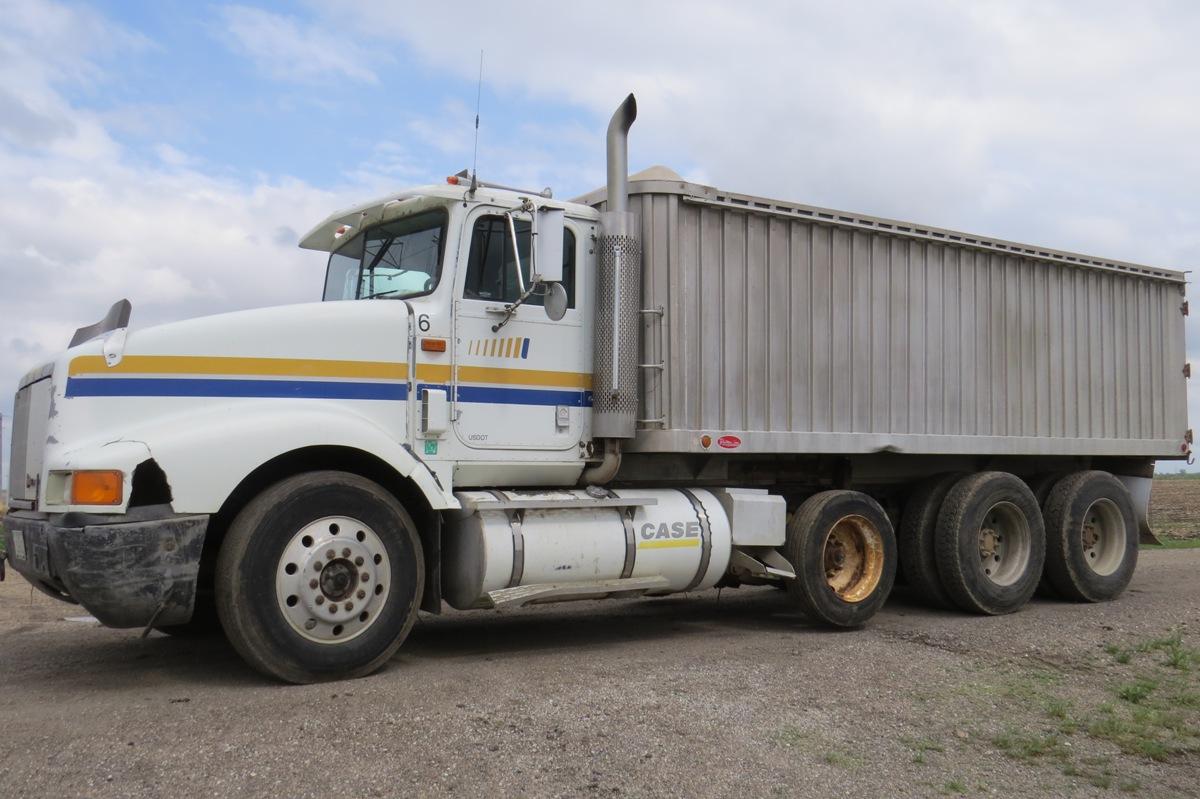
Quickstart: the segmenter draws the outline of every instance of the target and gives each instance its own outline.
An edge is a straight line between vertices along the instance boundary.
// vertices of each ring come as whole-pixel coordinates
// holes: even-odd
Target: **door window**
[[[473,228],[464,293],[464,298],[507,303],[516,301],[521,294],[511,238],[506,217],[502,215],[486,215],[478,218]],[[568,308],[575,308],[575,234],[568,228],[563,233],[563,285],[568,297]],[[528,221],[514,220],[521,271],[525,286],[529,285],[531,261],[530,256],[530,225]],[[536,292],[524,304],[539,306],[543,304],[542,296]]]

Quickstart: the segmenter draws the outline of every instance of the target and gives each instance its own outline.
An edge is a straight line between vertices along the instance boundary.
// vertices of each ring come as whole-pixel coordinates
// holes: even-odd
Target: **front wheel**
[[[796,578],[787,582],[787,591],[811,618],[835,627],[857,627],[865,623],[882,607],[894,584],[897,565],[897,547],[893,528],[886,514],[876,501],[861,492],[836,490],[819,493],[804,502],[790,520],[786,533],[785,554],[796,572]]]
[[[217,610],[225,633],[236,650],[253,668],[285,682],[300,683],[365,676],[379,668],[396,652],[414,623],[423,590],[424,568],[420,540],[412,520],[394,497],[372,481],[349,473],[326,471],[302,474],[281,481],[252,500],[234,520],[219,552],[216,577]]]

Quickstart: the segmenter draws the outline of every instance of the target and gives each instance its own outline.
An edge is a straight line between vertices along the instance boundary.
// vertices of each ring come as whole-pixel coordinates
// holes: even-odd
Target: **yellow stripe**
[[[592,375],[588,373],[503,368],[498,367],[458,366],[458,378],[460,382],[531,385],[575,388],[587,390],[592,387]],[[421,366],[418,371],[419,378]]]
[[[666,539],[645,541],[638,543],[638,549],[657,549],[694,547],[700,545],[700,539],[696,538],[684,538],[680,539]]]
[[[67,374],[189,374],[368,378],[398,380],[407,379],[407,364],[388,362],[239,357],[129,355],[116,366],[109,369],[102,356],[80,356],[71,361]]]
[[[68,375],[102,374],[245,375],[253,376],[370,378],[396,380],[408,379],[407,364],[387,362],[204,356],[150,356],[128,355],[116,367],[108,368],[102,356],[80,356],[70,362]],[[459,382],[561,387],[588,390],[592,387],[592,375],[587,373],[495,367],[459,366],[458,373]],[[425,382],[450,383],[452,371],[450,364],[421,363],[416,366],[416,379]]]
[[[416,380],[424,382],[448,383],[451,378],[451,369],[450,365],[424,363],[416,365]]]

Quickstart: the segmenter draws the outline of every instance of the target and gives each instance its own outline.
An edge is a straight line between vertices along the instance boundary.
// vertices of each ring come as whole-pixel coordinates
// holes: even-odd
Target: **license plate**
[[[27,559],[25,544],[24,531],[15,528],[12,532],[13,550],[14,559],[23,561]]]

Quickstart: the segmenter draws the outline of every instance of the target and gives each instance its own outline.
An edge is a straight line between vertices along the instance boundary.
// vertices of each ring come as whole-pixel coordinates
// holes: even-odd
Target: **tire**
[[[798,576],[787,583],[788,594],[810,618],[834,627],[849,628],[862,626],[883,606],[894,584],[897,565],[897,548],[892,526],[886,514],[875,500],[859,492],[840,490],[819,493],[804,502],[788,523],[784,553]],[[836,577],[827,576],[827,566],[836,570]],[[841,552],[835,566],[833,556]]]
[[[415,621],[423,590],[424,568],[420,538],[408,513],[392,495],[370,480],[345,472],[323,471],[297,475],[273,485],[249,503],[232,522],[218,556],[215,584],[218,615],[229,641],[249,664],[264,674],[293,684],[366,676],[381,667],[401,645]]]
[[[1138,555],[1138,526],[1132,500],[1126,487],[1110,473],[1099,471],[1085,471],[1072,474],[1057,484],[1047,499],[1045,511],[1047,538],[1045,574],[1051,585],[1065,599],[1087,602],[1109,601],[1120,595],[1128,585],[1136,567]]]
[[[982,472],[961,479],[948,493],[939,514],[936,532],[937,567],[947,593],[962,610],[990,615],[1011,613],[1022,607],[1034,593],[1040,579],[1045,555],[1045,531],[1041,511],[1031,490],[1018,478],[1005,472]]]
[[[938,514],[946,496],[954,485],[964,477],[964,473],[945,473],[930,477],[919,484],[905,506],[901,520],[898,541],[900,570],[906,582],[925,603],[938,608],[954,608],[955,604],[943,587],[936,563],[935,534]]]
[[[1063,472],[1051,472],[1038,475],[1026,481],[1037,501],[1038,505],[1042,510],[1044,527],[1047,531],[1047,546],[1049,546],[1049,534],[1050,526],[1045,516],[1046,502],[1050,493],[1055,486],[1070,473]],[[1035,592],[1037,596],[1047,599],[1062,599],[1060,593],[1056,591],[1044,571]]]

